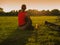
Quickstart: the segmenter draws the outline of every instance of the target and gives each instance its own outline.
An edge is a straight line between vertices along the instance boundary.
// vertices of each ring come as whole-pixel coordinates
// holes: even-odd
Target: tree
[[[51,9],[51,14],[54,15],[59,15],[59,10],[57,9],[53,9],[52,11]]]
[[[39,11],[37,10],[32,10],[30,9],[27,11],[29,15],[34,16],[38,16],[39,15]]]
[[[0,8],[0,12],[3,12],[3,8]]]
[[[43,16],[44,15],[46,15],[46,11],[44,10],[43,10],[39,13]]]
[[[0,8],[0,16],[4,16],[5,15],[5,11],[4,13],[3,8]]]
[[[51,14],[51,13],[48,9],[46,12],[47,17],[48,16],[52,15]]]

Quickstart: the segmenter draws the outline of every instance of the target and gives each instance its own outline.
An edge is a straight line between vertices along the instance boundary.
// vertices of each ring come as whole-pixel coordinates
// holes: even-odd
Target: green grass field
[[[9,16],[11,17],[0,17],[0,45],[6,45],[6,44],[9,45],[14,45],[12,44],[17,45],[25,45],[23,44],[28,45],[60,45],[60,32],[56,31],[54,31],[46,26],[44,23],[46,22],[44,21],[47,21],[58,24],[59,25],[60,25],[60,21],[59,23],[56,19],[58,19],[57,16],[38,16],[40,17],[36,16],[38,17],[32,17],[34,16],[31,17],[34,27],[37,22],[40,26],[41,27],[37,30],[29,31],[31,30],[25,30],[23,31],[18,29],[18,17],[13,17]],[[9,42],[9,40],[10,40],[10,41]],[[8,43],[9,44],[7,44],[7,43]]]

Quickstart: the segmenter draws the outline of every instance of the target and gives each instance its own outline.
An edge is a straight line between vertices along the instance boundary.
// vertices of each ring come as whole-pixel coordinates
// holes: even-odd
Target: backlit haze
[[[0,7],[4,9],[5,12],[8,12],[12,10],[19,10],[22,4],[26,4],[27,5],[27,9],[33,9],[42,10],[46,10],[50,9],[48,10],[56,9],[60,9],[60,0],[0,0]]]

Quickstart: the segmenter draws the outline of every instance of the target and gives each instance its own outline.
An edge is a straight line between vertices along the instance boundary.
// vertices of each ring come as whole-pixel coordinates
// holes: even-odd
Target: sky
[[[27,6],[27,10],[30,9],[45,10],[49,10],[56,9],[60,9],[60,0],[0,0],[0,7],[4,9],[5,12],[8,12],[12,10],[18,10],[22,8],[20,8],[22,4],[26,4]]]

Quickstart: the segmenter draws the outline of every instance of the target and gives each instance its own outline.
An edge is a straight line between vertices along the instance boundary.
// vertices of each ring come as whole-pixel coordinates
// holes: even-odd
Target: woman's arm
[[[32,24],[32,21],[29,15],[27,13],[26,18],[26,22],[30,24]]]

